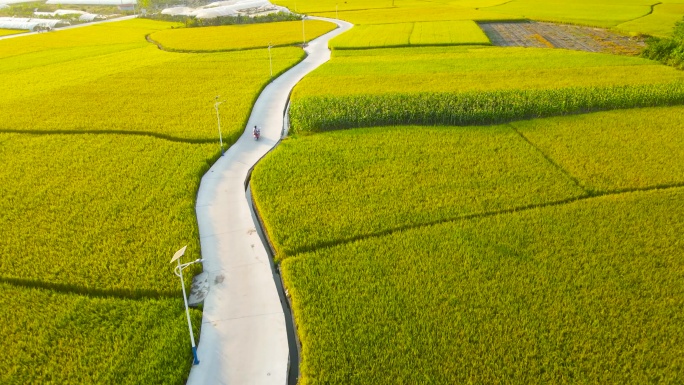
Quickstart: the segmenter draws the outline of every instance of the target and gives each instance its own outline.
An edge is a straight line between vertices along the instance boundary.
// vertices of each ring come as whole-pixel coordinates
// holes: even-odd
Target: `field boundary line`
[[[592,195],[582,195],[575,197],[546,203],[527,205],[509,209],[471,214],[412,225],[407,225],[372,233],[326,242],[321,242],[315,245],[292,250],[291,254],[285,254],[283,260],[292,258],[321,249],[330,248],[363,240],[383,237],[404,231],[439,225],[447,223],[453,223],[482,218],[495,217],[500,215],[504,215],[551,207],[562,206],[567,204],[610,196],[613,196],[638,192],[645,192],[661,190],[668,190],[684,188],[684,182],[670,184],[628,189],[613,190]]]
[[[625,23],[631,22],[648,16],[653,14],[655,7],[664,4],[661,2],[656,2],[658,3],[650,4],[650,11],[647,13],[641,16],[632,19],[626,20],[620,23],[613,27],[614,28]]]
[[[573,175],[554,160],[540,148],[530,140],[512,124],[505,124],[512,129],[515,133],[540,154],[552,165],[570,179],[576,186],[589,195],[593,195],[596,193],[587,189],[581,184],[579,179]]]
[[[190,144],[200,144],[213,143],[217,142],[217,139],[202,139],[182,138],[169,135],[156,133],[145,131],[113,130],[26,130],[4,129],[0,129],[0,134],[24,134],[38,136],[61,135],[120,135],[145,136],[175,142]]]
[[[268,48],[268,45],[262,46],[243,48],[207,50],[190,50],[169,48],[165,47],[159,42],[153,39],[151,36],[154,32],[145,36],[146,41],[157,46],[158,49],[165,52],[174,53],[179,53],[183,54],[187,53],[202,54],[206,54],[227,52],[250,51],[255,50],[264,49]],[[290,44],[282,44],[272,45],[271,48],[296,47],[300,47],[303,45],[300,43],[294,43]]]
[[[39,289],[64,294],[79,295],[84,297],[99,298],[113,298],[133,300],[166,299],[174,299],[178,298],[178,293],[174,291],[158,291],[146,289],[137,290],[135,289],[112,289],[90,288],[79,286],[41,281],[22,278],[6,277],[0,276],[0,283],[7,284],[16,287]]]

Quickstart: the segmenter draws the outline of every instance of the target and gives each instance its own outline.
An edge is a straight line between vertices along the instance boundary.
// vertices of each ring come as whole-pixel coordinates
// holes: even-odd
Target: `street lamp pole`
[[[303,16],[302,19],[302,31],[303,43],[303,47],[307,46],[306,45],[305,32],[305,22],[306,16]]]
[[[223,101],[219,101],[219,96],[216,96],[215,101],[214,107],[216,111],[217,120],[218,124],[218,128],[220,144],[221,155],[223,156],[224,155],[222,138],[221,127],[219,111],[218,106],[223,103]]]
[[[270,70],[270,74],[271,78],[273,76],[272,63],[271,49],[272,45],[270,41],[268,47],[269,58]]]
[[[193,365],[198,365],[200,362],[197,355],[197,351],[193,333],[191,321],[185,288],[183,279],[182,270],[187,267],[193,264],[197,263],[202,262],[202,259],[198,259],[189,263],[181,264],[180,259],[184,254],[187,247],[186,245],[175,253],[170,263],[177,261],[178,266],[174,268],[174,273],[180,278],[187,319],[190,337],[193,356]]]

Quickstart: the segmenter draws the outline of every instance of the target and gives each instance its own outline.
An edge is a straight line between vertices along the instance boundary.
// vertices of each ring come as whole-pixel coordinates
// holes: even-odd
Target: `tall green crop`
[[[391,125],[470,125],[493,124],[517,120],[579,113],[602,110],[684,104],[684,81],[669,84],[535,90],[522,90],[452,93],[432,93],[303,97],[293,101],[290,112],[291,128],[296,132],[314,132],[348,128]]]

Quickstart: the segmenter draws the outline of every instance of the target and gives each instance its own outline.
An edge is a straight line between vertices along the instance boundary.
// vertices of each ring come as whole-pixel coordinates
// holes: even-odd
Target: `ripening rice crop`
[[[285,284],[291,297],[302,347],[301,384],[330,383],[380,384],[412,383],[581,383],[614,384],[677,383],[684,381],[684,285],[684,252],[680,244],[684,228],[684,192],[683,188],[605,196],[561,205],[418,228],[335,246],[288,258],[281,265]]]
[[[0,29],[0,36],[4,36],[11,35],[28,32],[29,31],[24,30],[20,30],[4,29]]]
[[[662,84],[684,79],[684,73],[647,59],[576,51],[526,48],[496,47],[414,47],[387,49],[333,51],[333,59],[305,77],[295,89],[292,100],[308,96],[333,96],[367,94],[480,91],[532,89],[548,89],[565,87],[604,86],[650,84]]]
[[[543,0],[514,0],[496,6],[484,8],[485,11],[521,16],[532,19],[549,21],[566,22],[603,27],[613,27],[621,23],[648,15],[651,11],[651,3],[638,0],[583,0],[579,1],[557,0],[553,1]]]
[[[460,21],[430,22],[419,22],[415,24],[410,40],[410,45],[447,45],[472,44],[489,45],[490,41],[483,31],[475,22],[466,20]]]
[[[178,281],[168,262],[175,251],[188,243],[187,259],[200,256],[194,205],[200,177],[219,154],[214,99],[218,94],[225,101],[221,108],[224,142],[230,145],[242,131],[255,97],[270,79],[268,51],[185,54],[163,52],[145,40],[145,35],[175,24],[145,20],[129,20],[0,41],[0,82],[4,89],[0,103],[0,273],[4,319],[0,317],[0,333],[7,342],[0,383],[113,383],[183,383],[190,369],[190,351]],[[299,48],[272,49],[274,75],[292,66],[304,56]],[[197,265],[187,271],[186,281],[202,267]],[[194,312],[195,326],[199,326],[199,312]]]
[[[684,185],[684,107],[663,107],[657,108],[605,112],[568,117],[516,122],[512,124],[527,139],[570,174],[577,178],[584,188],[593,192],[604,192],[638,188],[650,188],[656,186]]]
[[[334,12],[336,8],[340,11],[382,8],[389,8],[394,4],[398,6],[415,5],[420,5],[422,2],[418,0],[348,0],[344,1],[334,0],[275,0],[271,3],[287,7],[294,11],[307,14],[315,12],[323,12],[330,11]]]
[[[290,112],[290,122],[293,130],[297,132],[322,131],[358,127],[394,125],[470,125],[493,124],[525,119],[581,113],[590,111],[684,104],[684,82],[662,85],[624,86],[543,90],[471,92],[456,94],[443,93],[367,95],[336,97],[311,97],[297,100],[292,106]]]
[[[3,307],[0,317],[3,337],[3,369],[0,373],[0,383],[8,385],[15,384],[175,384],[184,383],[190,368],[192,357],[183,303],[180,295],[172,299],[128,299],[79,295],[44,289],[20,287],[0,282],[0,303]],[[193,324],[197,336],[202,315],[199,311],[191,310]],[[167,279],[177,278],[171,274]]]
[[[355,49],[364,48],[395,47],[408,46],[413,29],[414,23],[399,23],[397,24],[365,25],[357,26],[351,30],[331,40],[330,45],[332,49]]]
[[[435,2],[418,2],[414,5],[400,6],[378,9],[376,8],[335,12],[334,7],[331,11],[311,13],[312,15],[333,18],[337,18],[361,25],[368,24],[401,23],[431,21],[477,20],[522,20],[521,16],[500,13],[487,10],[485,11],[469,7],[462,7],[457,5],[443,4]],[[397,5],[401,4],[401,1],[396,1]]]
[[[655,36],[664,37],[668,37],[672,36],[673,28],[674,24],[679,21],[684,17],[684,3],[674,4],[664,3],[654,4],[652,13],[643,17],[620,24],[615,28],[619,30],[631,33],[643,33]]]
[[[103,134],[49,135],[0,134],[0,197],[0,222],[4,241],[0,245],[0,277],[4,280],[24,281],[32,285],[58,285],[82,293],[106,291],[135,296],[147,293],[175,293],[179,286],[168,265],[169,257],[183,245],[190,244],[189,255],[199,255],[198,233],[194,212],[195,193],[201,176],[208,168],[212,156],[218,152],[218,143],[190,144],[140,136]]]
[[[474,21],[446,21],[444,22],[427,22],[369,25],[356,26],[351,30],[337,37],[330,42],[330,46],[334,49],[353,49],[433,45],[452,45],[475,44],[486,45],[490,44],[488,38]]]
[[[131,132],[143,132],[165,137],[203,141],[217,139],[216,116],[213,107],[214,99],[219,94],[224,102],[221,107],[224,141],[233,142],[242,133],[250,109],[262,86],[270,80],[269,56],[267,50],[258,50],[204,54],[164,52],[144,41],[142,46],[114,52],[95,53],[93,49],[86,47],[86,52],[93,55],[83,58],[77,48],[64,50],[58,54],[68,56],[73,50],[75,59],[56,62],[50,58],[44,63],[35,60],[28,69],[21,56],[0,61],[0,82],[7,88],[0,103],[0,130],[57,132],[70,131],[86,132],[105,131],[122,133]],[[303,58],[302,49],[293,47],[272,49],[274,77]],[[0,41],[0,52],[2,52],[5,41]]]
[[[609,109],[684,103],[684,75],[679,71],[644,59],[558,50],[534,49],[438,47],[384,50],[338,51],[333,60],[303,80],[295,89],[290,116],[294,131],[316,131],[342,128],[405,124],[453,125],[488,124],[520,119]]]
[[[328,22],[316,20],[305,20],[304,25],[304,36],[302,22],[296,21],[210,27],[194,28],[168,29],[156,32],[149,37],[169,51],[183,51],[200,52],[225,51],[260,48],[265,48],[269,46],[282,46],[302,44],[304,37],[308,42],[336,28],[335,24]]]
[[[121,51],[132,45],[139,47],[149,45],[145,40],[145,34],[160,30],[182,25],[178,23],[163,22],[137,18],[119,22],[98,24],[80,28],[54,31],[50,33],[42,33],[4,40],[0,42],[0,59],[12,58],[33,53],[35,57],[47,60],[56,55],[62,60],[72,60],[83,56],[79,55],[83,50],[109,47],[113,51]],[[24,56],[27,65],[35,65],[33,56]],[[73,58],[66,53],[77,55]]]
[[[547,161],[542,155],[509,127],[444,128],[410,127],[345,131],[286,140],[256,166],[251,182],[253,194],[279,257],[337,242],[428,223],[433,223],[460,217],[512,209],[575,198],[585,194],[572,180]]]

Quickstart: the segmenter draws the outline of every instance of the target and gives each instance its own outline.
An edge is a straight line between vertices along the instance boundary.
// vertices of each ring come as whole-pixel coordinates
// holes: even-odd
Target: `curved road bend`
[[[202,178],[197,197],[196,208],[204,269],[209,274],[210,290],[204,303],[200,342],[198,346],[199,365],[193,366],[187,383],[191,385],[248,384],[270,384],[285,385],[287,381],[289,353],[285,316],[270,266],[269,256],[256,231],[246,196],[245,183],[250,168],[280,141],[284,112],[290,91],[305,75],[330,59],[327,41],[352,27],[351,23],[330,19],[319,19],[335,23],[340,27],[312,41],[305,50],[308,55],[304,60],[269,84],[260,95],[254,106],[245,131],[241,137],[211,168]],[[251,129],[255,124],[261,128],[262,136],[259,141],[252,140]]]

